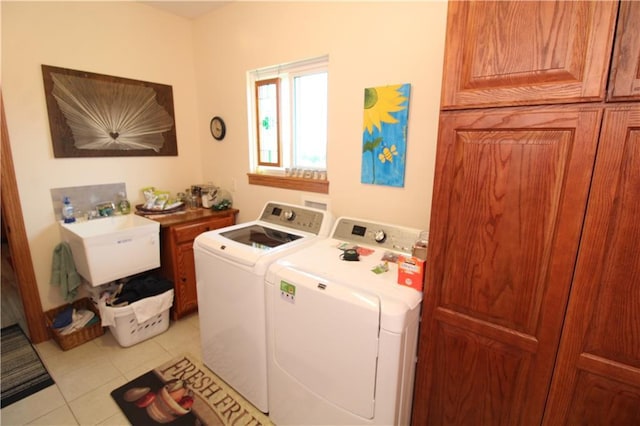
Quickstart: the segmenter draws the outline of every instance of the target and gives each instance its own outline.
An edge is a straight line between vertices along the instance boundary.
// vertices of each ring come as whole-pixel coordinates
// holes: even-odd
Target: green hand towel
[[[81,279],[76,269],[70,246],[65,242],[57,245],[54,249],[52,263],[52,272],[50,284],[60,287],[61,294],[66,301],[73,301],[78,293],[78,289],[81,283]]]

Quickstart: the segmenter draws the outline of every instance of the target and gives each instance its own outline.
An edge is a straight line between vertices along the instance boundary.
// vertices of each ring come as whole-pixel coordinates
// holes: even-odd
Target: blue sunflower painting
[[[364,100],[363,151],[361,178],[361,183],[403,187],[406,161],[407,129],[410,88],[410,84],[399,84],[365,89]]]

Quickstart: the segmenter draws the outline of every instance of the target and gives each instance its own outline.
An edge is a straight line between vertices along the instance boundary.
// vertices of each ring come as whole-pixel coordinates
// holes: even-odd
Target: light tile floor
[[[111,391],[182,353],[187,352],[202,360],[198,317],[196,313],[176,321],[171,322],[168,330],[152,338],[126,348],[120,346],[107,327],[104,335],[67,351],[63,351],[53,339],[36,345],[36,349],[56,384],[0,410],[0,424],[4,426],[25,425],[67,426],[72,425],[126,425],[130,424],[110,395]]]

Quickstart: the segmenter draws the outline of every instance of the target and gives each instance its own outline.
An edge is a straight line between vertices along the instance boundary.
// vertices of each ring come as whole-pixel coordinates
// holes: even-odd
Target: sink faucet
[[[115,213],[115,204],[111,201],[107,201],[109,202],[103,202],[96,205],[96,209],[98,213],[99,216],[102,217],[113,216]]]
[[[99,217],[100,217],[98,211],[96,210],[89,210],[87,213],[87,220],[91,220],[96,219]]]

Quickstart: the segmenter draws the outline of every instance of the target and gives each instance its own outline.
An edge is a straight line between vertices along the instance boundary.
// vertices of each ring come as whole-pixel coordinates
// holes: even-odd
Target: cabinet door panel
[[[184,243],[177,246],[176,258],[178,275],[177,276],[178,281],[175,285],[178,294],[175,300],[180,305],[175,309],[182,314],[193,311],[197,309],[197,295],[195,273],[195,264],[192,243]]]
[[[441,308],[463,313],[475,319],[500,325],[513,330],[531,335],[535,333],[548,270],[550,252],[557,225],[554,220],[557,216],[569,151],[572,145],[572,130],[540,129],[457,129],[452,168],[456,171],[452,179],[453,190],[449,207],[455,227],[448,228],[447,242],[450,253],[445,260],[444,283],[457,283],[466,282],[470,285],[443,285]]]
[[[605,426],[616,425],[640,425],[640,387],[630,386],[616,380],[612,380],[602,376],[583,371],[578,375],[577,388],[581,390],[575,394],[575,398],[571,405],[571,410],[565,424],[570,425],[601,425]]]
[[[196,221],[191,218],[183,222],[177,221],[162,230],[162,245],[161,250],[162,260],[161,273],[166,277],[174,282],[175,291],[174,304],[172,310],[172,318],[176,320],[187,314],[197,310],[197,295],[195,273],[195,265],[192,248],[194,239],[202,233],[235,224],[235,217],[238,210],[229,210],[229,211],[211,216],[205,214],[196,216]]]
[[[441,113],[430,236],[429,265],[424,299],[414,406],[414,423],[419,424],[540,424],[554,362],[580,236],[597,142],[601,111],[594,107],[541,107],[450,113]]]
[[[619,14],[609,87],[608,99],[612,101],[627,100],[640,100],[640,2],[627,0],[621,2]]]
[[[549,397],[549,408],[545,420],[547,424],[610,424],[607,419],[619,418],[633,420],[617,424],[640,424],[640,223],[637,215],[640,210],[640,105],[606,111],[583,236],[551,391]],[[592,418],[597,407],[599,414]]]
[[[617,2],[586,2],[546,1],[535,2],[477,1],[454,1],[449,3],[442,99],[441,106],[445,109],[492,106],[525,105],[604,100],[617,8]]]
[[[414,420],[413,425],[443,425],[448,424],[471,425],[509,425],[520,424],[511,406],[522,403],[522,386],[518,385],[519,380],[525,380],[532,367],[532,357],[526,352],[520,351],[512,345],[501,343],[461,327],[453,327],[445,321],[438,321],[438,341],[434,348],[438,369],[434,371],[433,384],[439,395],[431,403],[428,423]],[[479,397],[492,403],[479,405],[475,403]],[[482,388],[481,395],[477,393]]]

